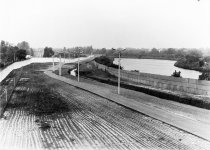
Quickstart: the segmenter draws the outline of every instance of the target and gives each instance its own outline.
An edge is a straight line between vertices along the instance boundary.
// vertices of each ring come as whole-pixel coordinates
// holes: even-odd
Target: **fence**
[[[2,117],[4,110],[7,104],[10,99],[15,88],[18,83],[19,79],[20,80],[23,69],[24,68],[21,68],[17,70],[14,70],[10,73],[6,79],[1,82],[0,89],[0,117]]]
[[[186,78],[178,78],[170,76],[159,75],[146,73],[132,72],[124,70],[121,70],[121,78],[126,80],[135,82],[137,84],[142,84],[150,86],[157,88],[170,90],[173,91],[179,91],[188,93],[193,94],[202,95],[206,95],[210,96],[210,81],[199,80]],[[118,76],[118,70],[113,68],[102,65],[95,62],[95,65],[100,69],[106,71],[115,76]]]

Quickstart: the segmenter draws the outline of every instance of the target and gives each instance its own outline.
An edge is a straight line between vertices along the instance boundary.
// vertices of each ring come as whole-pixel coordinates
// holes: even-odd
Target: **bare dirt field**
[[[48,67],[46,65],[35,64],[24,67],[24,71],[21,80],[18,84],[4,113],[4,117],[0,119],[0,149],[206,149],[206,150],[210,149],[210,143],[202,139],[173,127],[169,125],[117,104],[93,94],[74,87],[44,75],[42,70]]]

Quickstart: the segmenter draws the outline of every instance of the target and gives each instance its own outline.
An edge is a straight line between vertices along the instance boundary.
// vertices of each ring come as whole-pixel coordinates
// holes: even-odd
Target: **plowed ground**
[[[114,103],[106,99],[50,78],[45,75],[40,71],[34,71],[32,67],[25,67],[22,79],[19,83],[4,114],[4,118],[0,119],[0,149],[10,148],[11,149],[95,149],[210,149],[210,143],[193,135],[187,133],[157,120],[151,118],[140,113]]]

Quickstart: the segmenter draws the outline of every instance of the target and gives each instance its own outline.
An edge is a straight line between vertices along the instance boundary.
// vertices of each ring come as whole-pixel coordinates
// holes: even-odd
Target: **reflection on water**
[[[190,70],[184,69],[179,68],[174,66],[174,63],[177,61],[165,60],[147,59],[128,59],[122,58],[121,61],[121,65],[124,69],[125,70],[138,70],[141,72],[155,74],[171,76],[171,75],[175,70],[177,71],[181,71],[181,75],[183,78],[187,78],[198,79],[198,77],[201,73],[197,71]],[[117,64],[118,64],[118,58],[115,58],[114,63]]]

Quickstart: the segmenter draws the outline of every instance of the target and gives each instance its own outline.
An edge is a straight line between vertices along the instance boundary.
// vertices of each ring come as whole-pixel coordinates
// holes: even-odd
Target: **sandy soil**
[[[36,72],[26,71],[22,77],[23,79],[19,83],[13,95],[9,106],[4,113],[4,118],[0,119],[0,149],[84,149],[210,149],[210,143],[206,141],[166,124],[137,112],[124,107],[98,96],[50,78],[45,75],[40,71]],[[30,109],[27,109],[29,104],[31,107],[32,94],[37,91],[41,91],[39,95],[47,94],[43,97],[41,96],[38,98],[43,99],[43,103],[34,103],[34,108],[38,108],[35,104],[42,104],[39,106],[48,108],[53,102],[59,99],[61,103],[66,105],[68,109],[64,111],[60,110],[49,113],[38,113]],[[40,127],[40,123],[46,123],[50,127],[42,128]],[[51,92],[47,93],[45,87],[49,88]],[[29,71],[32,67],[28,67]]]

